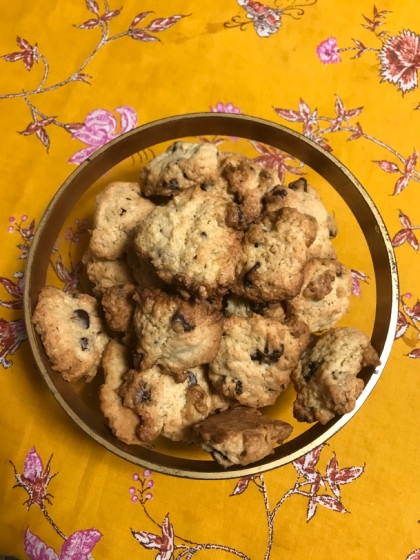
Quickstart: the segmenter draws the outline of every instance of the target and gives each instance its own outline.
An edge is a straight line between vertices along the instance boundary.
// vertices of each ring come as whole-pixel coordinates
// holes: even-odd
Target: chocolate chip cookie
[[[96,198],[93,229],[89,247],[95,256],[102,259],[113,260],[120,258],[126,253],[135,227],[148,216],[155,206],[151,201],[142,197],[139,184],[135,183],[114,182],[107,186]]]
[[[314,217],[318,224],[317,234],[314,241],[309,248],[309,253],[311,257],[334,259],[336,258],[336,252],[330,240],[337,236],[338,229],[335,219],[327,212],[317,191],[308,185],[305,178],[301,178],[289,184],[288,187],[280,186],[276,186],[269,192],[265,195],[265,202],[267,211],[275,211],[281,208],[287,207],[294,208],[305,215]]]
[[[297,395],[293,410],[295,418],[302,422],[318,422],[325,424],[337,415],[341,415],[350,412],[354,409],[357,397],[361,394],[364,387],[364,381],[357,376],[363,367],[380,365],[379,358],[368,337],[365,333],[355,328],[345,327],[330,330],[317,339],[304,351],[298,364],[291,376]]]
[[[312,259],[306,266],[304,272],[304,280],[301,292],[298,296],[286,302],[286,307],[289,315],[307,323],[311,332],[320,332],[331,328],[350,310],[350,296],[352,292],[352,276],[350,270],[338,261],[326,259]]]
[[[155,365],[159,365],[165,370],[175,375],[178,380],[184,380],[187,376],[186,370],[211,361],[217,354],[222,336],[223,322],[222,314],[205,301],[194,302],[185,300],[179,296],[168,294],[159,290],[144,289],[139,291],[135,298],[138,303],[134,316],[134,324],[138,339],[137,352],[141,359],[138,367],[142,370],[148,369]]]
[[[67,294],[55,287],[46,285],[41,291],[38,302],[33,315],[32,321],[42,340],[45,351],[52,364],[52,369],[59,372],[66,381],[76,381],[82,378],[90,382],[96,374],[101,362],[103,352],[109,340],[99,313],[99,305],[96,299],[88,295],[82,294]]]
[[[96,297],[101,298],[107,289],[115,285],[135,282],[132,272],[125,259],[123,258],[112,261],[98,259],[89,248],[83,256],[82,261],[85,266],[88,277],[91,284],[93,293]]]
[[[261,221],[250,226],[243,239],[241,257],[237,267],[239,276],[233,288],[233,292],[248,299],[259,302],[281,301],[296,296],[299,292],[303,283],[303,271],[309,257],[308,248],[314,240],[317,232],[317,224],[314,218],[305,216],[293,208],[286,207],[274,212],[266,214]]]
[[[177,383],[172,376],[165,373],[157,365],[142,372],[134,370],[129,371],[119,393],[123,400],[124,406],[134,410],[141,418],[141,423],[136,430],[139,438],[143,441],[153,441],[161,434],[171,440],[193,442],[196,438],[191,429],[192,425],[208,416],[215,409],[208,383],[205,376],[205,368],[202,366],[189,370],[186,380],[181,383]],[[221,399],[216,402],[221,406]],[[224,408],[228,408],[226,403]]]
[[[246,465],[258,461],[271,454],[275,445],[280,444],[289,437],[293,429],[291,425],[280,420],[275,420],[263,415],[257,409],[239,406],[225,412],[212,416],[194,425],[193,430],[198,436],[203,450],[210,453],[215,460],[222,466],[226,468],[233,465]]]
[[[247,317],[232,315],[224,321],[223,335],[217,355],[210,363],[209,378],[216,389],[230,399],[234,399],[241,404],[256,407],[260,407],[273,404],[281,392],[285,390],[289,382],[291,371],[297,364],[300,354],[309,341],[309,329],[303,322],[293,321],[286,325],[272,319],[267,319],[255,313]]]
[[[164,196],[170,196],[181,191],[197,185],[212,183],[219,177],[219,153],[217,147],[211,143],[199,143],[175,142],[163,153],[155,158],[142,168],[140,176],[142,191],[145,196],[157,195]]]
[[[184,191],[173,199],[165,206],[157,207],[139,226],[134,241],[136,250],[140,258],[151,262],[160,278],[169,284],[174,283],[187,298],[190,293],[202,299],[226,293],[235,280],[237,263],[239,259],[242,234],[226,225],[227,209],[229,202],[221,197],[210,196],[198,187]]]

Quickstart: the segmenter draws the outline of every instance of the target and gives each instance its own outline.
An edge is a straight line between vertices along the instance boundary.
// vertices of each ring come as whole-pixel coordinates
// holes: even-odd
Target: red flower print
[[[405,93],[418,87],[418,82],[417,69],[420,68],[420,36],[413,32],[405,29],[399,36],[392,36],[388,38],[379,53],[379,57],[381,64],[381,76],[383,81],[388,81],[398,86],[401,91]]]
[[[169,515],[167,515],[162,524],[162,536],[157,535],[146,531],[131,531],[136,540],[146,549],[155,549],[159,550],[159,554],[156,556],[156,560],[170,560],[172,556],[172,552],[174,551],[174,534],[173,527],[169,520]]]
[[[34,62],[38,62],[38,52],[37,45],[33,46],[27,41],[21,37],[17,37],[17,43],[20,49],[22,50],[1,56],[5,61],[10,62],[14,62],[20,60],[22,60],[26,68],[29,72],[32,69]]]
[[[239,5],[247,11],[247,18],[251,20],[257,33],[261,37],[266,38],[278,31],[281,25],[281,10],[273,9],[266,5],[256,1],[250,0],[238,0]]]
[[[28,494],[29,498],[24,503],[28,510],[34,504],[38,505],[43,510],[45,506],[44,501],[51,503],[49,496],[54,497],[46,491],[51,480],[57,473],[50,475],[50,465],[52,454],[44,470],[42,459],[37,453],[35,447],[32,447],[26,457],[24,464],[24,473],[19,475],[14,464],[10,461],[14,469],[14,472],[17,483],[14,487],[23,487]]]
[[[16,352],[23,341],[27,339],[27,333],[24,321],[20,319],[8,321],[0,317],[0,344],[1,348],[0,353],[0,365],[7,369],[11,367],[13,363],[8,357]]]
[[[301,176],[305,174],[300,169],[305,165],[292,156],[275,148],[254,141],[250,141],[253,146],[261,155],[253,159],[255,162],[270,168],[277,170],[280,181],[283,185],[285,177],[285,172],[287,171],[292,174]],[[290,162],[296,162],[296,166],[290,165]]]
[[[417,252],[419,248],[419,243],[417,238],[413,232],[413,229],[419,229],[419,226],[413,226],[409,217],[400,210],[399,213],[399,217],[400,221],[403,226],[403,229],[399,230],[395,235],[392,240],[393,247],[397,247],[401,245],[407,241],[412,247]]]
[[[324,64],[335,64],[341,62],[341,60],[338,54],[339,50],[338,49],[337,42],[336,38],[331,36],[327,39],[321,42],[316,48],[316,53],[320,60]]]

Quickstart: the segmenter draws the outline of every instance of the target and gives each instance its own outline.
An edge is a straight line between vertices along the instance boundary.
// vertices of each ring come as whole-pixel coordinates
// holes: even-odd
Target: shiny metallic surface
[[[240,115],[205,113],[176,116],[151,123],[131,131],[107,144],[77,168],[64,183],[50,202],[35,233],[27,263],[24,297],[24,312],[30,345],[37,365],[44,379],[57,401],[75,422],[91,437],[111,452],[137,465],[170,475],[196,479],[225,479],[257,474],[289,463],[326,441],[346,424],[364,403],[379,379],[390,353],[396,328],[399,302],[397,266],[390,238],[377,208],[357,179],[333,156],[300,134],[280,125],[256,118]],[[113,436],[100,413],[92,410],[85,404],[73,387],[52,370],[39,337],[30,321],[41,289],[45,285],[50,256],[57,236],[67,215],[87,189],[100,177],[123,160],[144,149],[162,142],[199,135],[225,135],[251,139],[280,149],[298,158],[317,172],[339,193],[355,216],[363,231],[370,251],[375,272],[377,301],[372,343],[380,355],[381,365],[375,370],[366,367],[361,375],[366,385],[353,412],[333,420],[324,426],[318,424],[276,449],[274,454],[250,466],[223,469],[216,462],[184,459],[167,455],[139,446],[128,446]]]

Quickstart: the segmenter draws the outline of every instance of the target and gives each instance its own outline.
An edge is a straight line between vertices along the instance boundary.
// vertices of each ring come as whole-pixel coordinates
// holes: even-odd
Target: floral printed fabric
[[[420,17],[415,0],[341,3],[330,0],[269,0],[183,1],[79,0],[69,3],[16,0],[6,5],[0,23],[0,111],[2,127],[2,158],[0,223],[3,250],[0,272],[0,496],[0,556],[37,560],[111,560],[117,557],[155,560],[240,558],[244,560],[363,558],[420,559],[419,484],[416,474],[420,434],[418,423],[420,339],[419,237],[420,221],[419,121]],[[162,117],[197,111],[240,113],[262,117],[295,129],[336,155],[366,187],[386,222],[396,253],[400,277],[401,299],[396,339],[390,360],[375,390],[359,412],[331,441],[282,469],[259,476],[221,482],[188,481],[142,471],[108,453],[82,433],[56,404],[37,372],[29,350],[22,312],[25,263],[36,226],[47,204],[65,178],[98,148],[134,127]],[[69,293],[83,282],[78,249],[90,228],[89,216],[79,215],[61,232],[51,259],[51,270],[62,289]],[[254,142],[254,160],[276,168],[284,182],[307,172],[305,165],[284,153]],[[353,294],[362,309],[373,279],[356,265],[357,246],[342,258],[353,270]],[[238,140],[219,137],[210,139],[220,145]]]

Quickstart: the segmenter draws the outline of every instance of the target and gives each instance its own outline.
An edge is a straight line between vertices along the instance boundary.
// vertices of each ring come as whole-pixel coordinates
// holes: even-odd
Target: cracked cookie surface
[[[350,296],[352,292],[352,276],[350,270],[338,261],[326,259],[312,259],[306,266],[304,272],[304,280],[301,292],[298,296],[286,302],[288,314],[308,324],[311,332],[318,332],[330,329],[345,315],[350,311]]]
[[[169,284],[174,283],[184,295],[192,294],[203,299],[211,296],[225,294],[234,282],[236,274],[235,269],[240,253],[240,241],[243,234],[226,225],[226,217],[228,201],[220,197],[209,195],[198,187],[187,190],[172,199],[166,206],[158,207],[140,224],[135,237],[135,247],[139,257],[151,262],[160,278]]]
[[[273,404],[281,392],[285,390],[289,382],[292,369],[296,366],[301,352],[309,340],[309,329],[303,322],[293,321],[286,325],[274,320],[265,318],[259,315],[253,314],[247,317],[241,317],[234,315],[225,319],[222,338],[217,355],[209,365],[209,378],[216,389],[230,399],[234,399],[241,404],[256,407],[260,407]]]
[[[138,339],[137,352],[141,357],[139,368],[143,370],[148,369],[156,364],[175,375],[178,380],[184,380],[186,376],[186,370],[196,366],[210,362],[216,355],[221,341],[223,325],[223,316],[206,301],[190,302],[176,295],[171,295],[158,290],[142,289],[135,297],[138,305],[134,315],[134,324]]]
[[[306,179],[301,178],[293,182],[287,186],[275,187],[265,195],[265,202],[267,211],[275,211],[285,207],[294,208],[303,214],[315,218],[318,224],[318,227],[315,239],[309,249],[309,253],[312,258],[319,258],[336,259],[336,253],[331,241],[337,234],[338,230],[336,221],[327,211],[323,205],[321,197],[315,189],[308,185]]]
[[[297,394],[293,411],[296,419],[303,422],[318,422],[325,424],[337,415],[341,415],[350,412],[354,409],[357,397],[362,393],[364,386],[363,379],[356,377],[364,366],[380,366],[378,355],[372,346],[369,337],[357,328],[343,327],[330,330],[314,340],[312,344],[305,349],[297,366],[293,371],[291,377]]]
[[[293,208],[286,207],[276,212],[266,214],[259,223],[252,224],[246,233],[243,240],[241,257],[237,268],[240,273],[236,282],[232,289],[234,293],[254,301],[261,302],[280,301],[294,297],[299,293],[303,282],[303,271],[308,259],[308,248],[316,237],[317,226],[315,218],[305,216]]]

